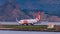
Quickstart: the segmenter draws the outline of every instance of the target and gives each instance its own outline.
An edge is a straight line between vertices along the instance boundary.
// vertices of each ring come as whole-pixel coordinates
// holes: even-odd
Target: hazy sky
[[[22,8],[31,9],[40,9],[46,11],[60,11],[60,0],[15,0],[13,1],[21,5]],[[8,1],[6,0],[0,0],[0,5],[2,5]]]

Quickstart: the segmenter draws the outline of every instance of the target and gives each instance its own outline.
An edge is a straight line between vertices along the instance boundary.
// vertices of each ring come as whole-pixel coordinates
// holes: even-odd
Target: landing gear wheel
[[[30,23],[29,25],[28,23],[29,26],[34,25]]]
[[[21,24],[25,26],[27,25],[25,24]]]
[[[26,24],[27,26],[29,25],[27,24]]]
[[[35,24],[30,24],[33,25]]]

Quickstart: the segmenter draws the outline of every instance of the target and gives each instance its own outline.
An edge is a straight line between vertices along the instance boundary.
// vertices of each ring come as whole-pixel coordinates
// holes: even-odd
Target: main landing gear
[[[31,26],[35,25],[30,23],[28,24],[19,24],[22,26]]]

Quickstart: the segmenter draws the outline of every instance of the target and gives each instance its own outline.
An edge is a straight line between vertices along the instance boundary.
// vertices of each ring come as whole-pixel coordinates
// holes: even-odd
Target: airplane
[[[35,22],[39,22],[41,18],[41,14],[40,11],[39,11],[36,18],[34,19],[23,19],[19,21],[19,19],[18,21],[16,17],[17,24],[18,22],[19,24],[20,25],[33,25],[37,23]]]

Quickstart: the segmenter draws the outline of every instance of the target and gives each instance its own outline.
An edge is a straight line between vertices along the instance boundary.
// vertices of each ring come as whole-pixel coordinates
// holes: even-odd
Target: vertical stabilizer
[[[39,11],[36,18],[39,22],[41,16],[40,11]]]

